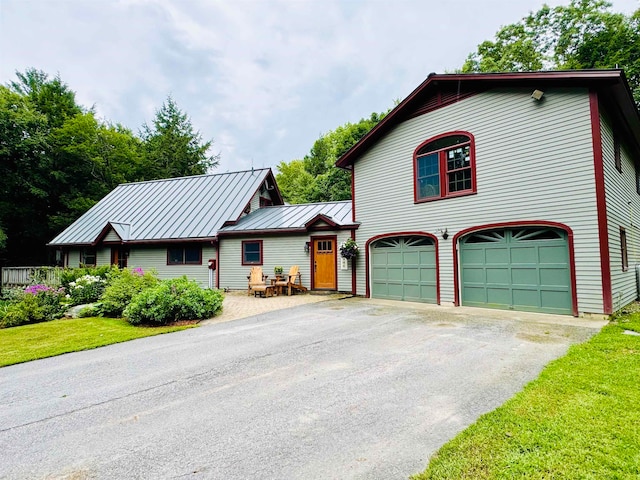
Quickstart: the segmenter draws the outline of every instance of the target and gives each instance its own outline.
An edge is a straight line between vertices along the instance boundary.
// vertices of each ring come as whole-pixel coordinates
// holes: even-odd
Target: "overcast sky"
[[[149,123],[169,93],[205,138],[214,140],[213,152],[222,154],[219,172],[275,166],[280,162],[304,157],[320,134],[393,106],[394,99],[403,99],[432,72],[443,73],[459,67],[480,42],[492,38],[500,26],[517,21],[545,3],[537,0],[307,0],[224,0],[0,0],[0,84],[15,79],[15,72],[33,67],[61,77],[76,93],[79,104],[94,108],[101,118],[125,125],[137,133],[144,122]],[[613,0],[613,10],[628,14],[640,6],[638,0]],[[566,4],[570,1],[549,1],[550,5]]]

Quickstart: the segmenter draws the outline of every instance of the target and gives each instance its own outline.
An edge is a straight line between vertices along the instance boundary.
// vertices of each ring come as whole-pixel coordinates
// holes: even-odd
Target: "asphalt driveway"
[[[418,306],[353,298],[315,303],[246,318],[0,369],[0,478],[82,478],[349,479],[355,478],[382,479],[403,478],[424,468],[432,452],[484,413],[497,407],[535,377],[547,362],[562,355],[571,343],[582,341],[595,333],[602,323],[582,319],[484,310]]]

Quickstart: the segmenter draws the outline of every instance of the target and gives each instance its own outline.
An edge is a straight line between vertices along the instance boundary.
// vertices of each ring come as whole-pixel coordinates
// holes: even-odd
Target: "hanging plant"
[[[340,249],[340,255],[344,258],[350,260],[356,257],[358,253],[359,249],[358,244],[352,239],[350,238],[341,244]]]

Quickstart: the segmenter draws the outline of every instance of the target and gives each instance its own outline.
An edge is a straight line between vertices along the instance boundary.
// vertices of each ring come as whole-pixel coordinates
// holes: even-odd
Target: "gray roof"
[[[267,168],[246,171],[158,180],[119,185],[98,203],[51,241],[49,245],[95,244],[107,230],[113,229],[123,241],[134,242],[213,238],[225,222],[237,220],[254,195],[266,179],[275,184],[271,170]]]
[[[337,227],[353,226],[352,215],[352,201],[329,202],[305,204],[272,206],[259,209],[240,219],[236,224],[224,227],[220,230],[220,234],[260,232],[274,230],[295,230],[306,231],[308,224],[318,219],[323,220],[320,216],[326,217],[331,223],[335,223]]]

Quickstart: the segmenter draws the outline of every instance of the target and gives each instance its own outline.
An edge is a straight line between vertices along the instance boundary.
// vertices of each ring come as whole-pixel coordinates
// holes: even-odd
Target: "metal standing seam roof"
[[[274,230],[306,230],[306,224],[320,215],[324,215],[339,226],[356,225],[352,220],[352,201],[345,201],[290,205],[272,206],[259,209],[242,218],[235,224],[220,229],[220,234],[224,234]]]
[[[272,174],[270,168],[245,171],[204,175],[122,184],[117,187],[50,242],[49,245],[93,244],[109,223],[124,241],[131,242],[210,238],[216,237],[218,231],[226,221],[238,219],[246,206],[263,183]]]

